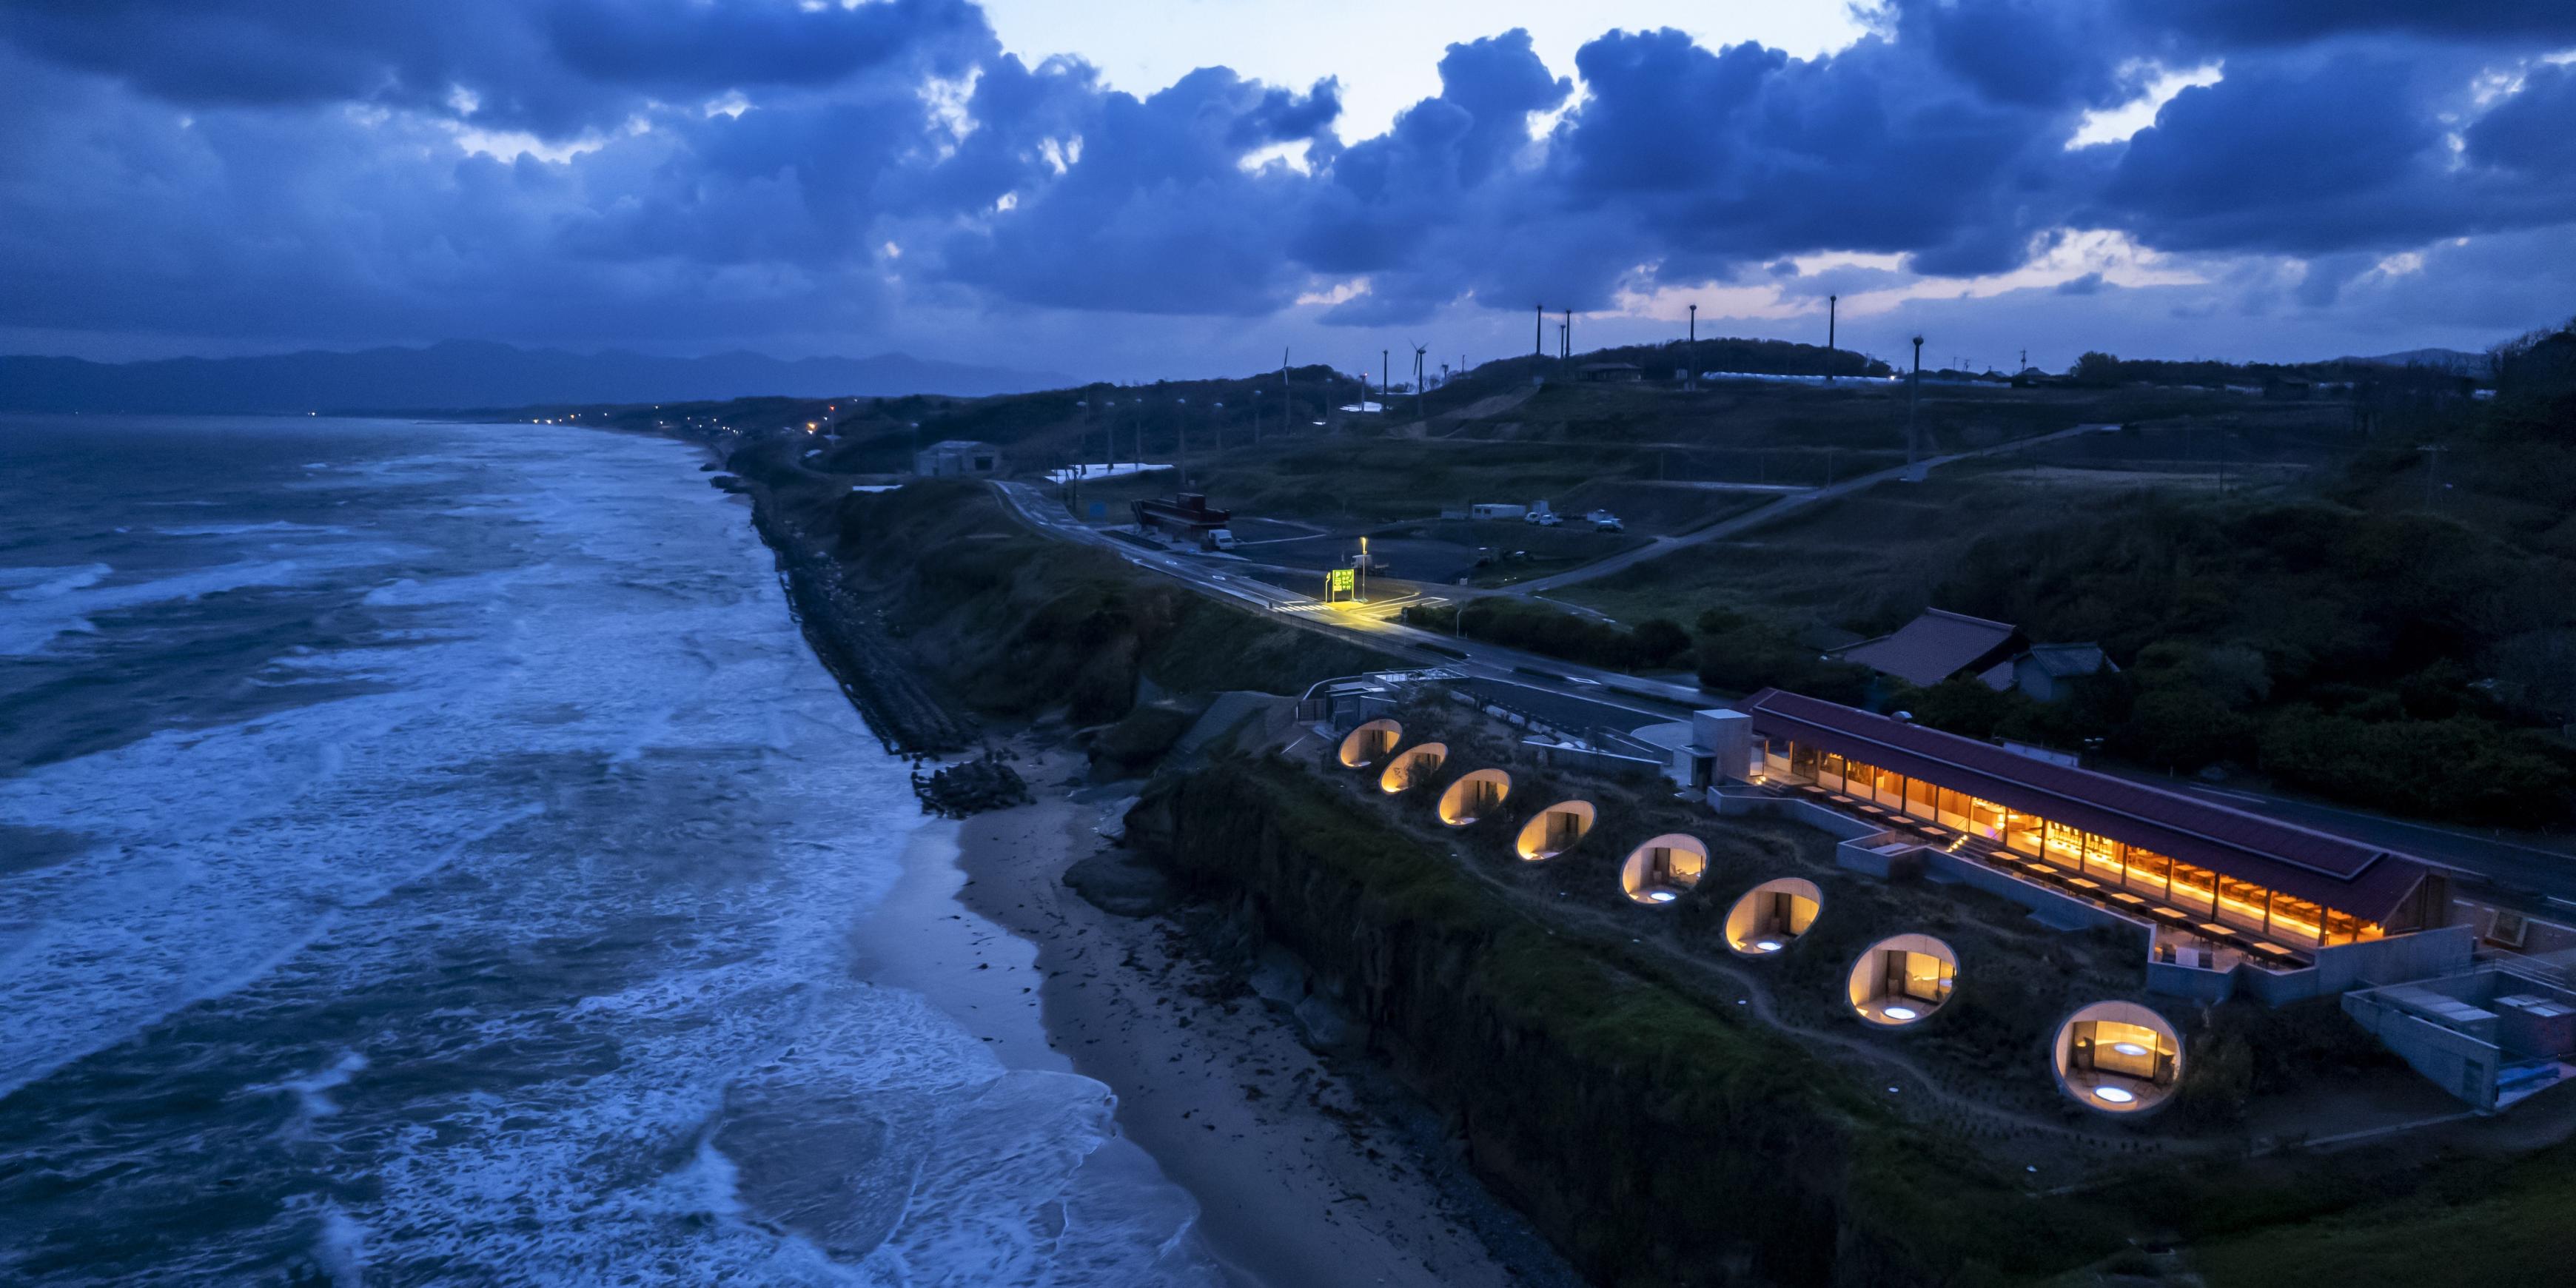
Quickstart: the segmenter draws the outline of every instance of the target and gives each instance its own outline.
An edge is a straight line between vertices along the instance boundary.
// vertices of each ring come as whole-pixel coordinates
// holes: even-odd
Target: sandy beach
[[[1073,798],[1084,767],[1079,758],[1025,748],[1021,766],[1038,803],[923,829],[901,884],[862,932],[869,977],[925,993],[1015,1068],[1070,1069],[1108,1084],[1117,1095],[1120,1130],[1202,1205],[1201,1236],[1239,1284],[1272,1288],[1352,1284],[1450,1288],[1578,1282],[1540,1238],[1473,1182],[1406,1098],[1366,1064],[1323,1058],[1302,1044],[1291,1021],[1252,995],[1218,998],[1198,964],[1178,952],[1179,929],[1167,919],[1113,916],[1062,884],[1064,869],[1103,847],[1097,830],[1118,803]]]

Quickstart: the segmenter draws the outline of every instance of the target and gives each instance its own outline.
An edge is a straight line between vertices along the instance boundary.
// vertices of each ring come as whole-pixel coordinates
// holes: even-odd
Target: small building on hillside
[[[923,477],[996,477],[1006,472],[1006,462],[1001,449],[989,443],[967,440],[944,440],[915,453],[914,474]]]
[[[2017,626],[1935,609],[1929,609],[1891,634],[1864,641],[1842,650],[1840,657],[1919,687],[1930,687],[1959,674],[1978,675],[2017,656],[2029,646]]]
[[[1597,362],[1583,365],[1579,370],[1580,377],[1587,382],[1628,383],[1642,382],[1645,370],[1637,364],[1618,362]]]
[[[2075,681],[2105,671],[2118,671],[2095,643],[2032,644],[2015,625],[1929,608],[1896,632],[1843,647],[1838,656],[1910,685],[1926,689],[1955,677],[1972,676],[1995,691],[2017,690],[2038,702],[2057,702],[2071,695]]]
[[[2017,690],[2039,702],[2058,702],[2071,695],[2075,681],[2100,673],[2118,673],[2118,669],[2095,643],[2063,643],[2055,644],[2034,644],[2017,656],[1988,668],[1978,678],[1996,691]]]

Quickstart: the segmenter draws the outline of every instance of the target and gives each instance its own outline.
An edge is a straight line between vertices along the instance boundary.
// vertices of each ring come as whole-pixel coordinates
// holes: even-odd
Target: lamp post
[[[1917,404],[1919,400],[1920,365],[1920,351],[1924,341],[1923,336],[1917,335],[1912,338],[1914,354],[1909,390],[1907,432],[1907,462],[1909,466],[1916,463],[1918,452],[1917,419]]]

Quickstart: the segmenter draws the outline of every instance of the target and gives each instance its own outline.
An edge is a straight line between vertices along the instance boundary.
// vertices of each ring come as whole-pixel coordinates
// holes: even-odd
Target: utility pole
[[[1685,387],[1692,390],[1696,389],[1698,363],[1696,359],[1696,314],[1697,304],[1689,304],[1689,334],[1687,354],[1689,365]]]
[[[1917,462],[1919,448],[1917,433],[1917,405],[1919,398],[1919,391],[1922,336],[1917,335],[1912,338],[1914,352],[1912,376],[1909,387],[1907,434],[1907,462],[1910,467]]]
[[[1829,386],[1834,381],[1834,359],[1837,347],[1836,332],[1838,313],[1838,295],[1829,295],[1829,331],[1826,382]]]
[[[1280,370],[1283,393],[1283,434],[1293,436],[1293,392],[1290,382],[1289,349],[1283,345],[1283,356]]]
[[[1391,398],[1391,365],[1390,350],[1382,349],[1382,368],[1381,397],[1382,401]]]
[[[2436,508],[2438,501],[2437,479],[2439,462],[2442,454],[2449,449],[2439,443],[2421,446],[2417,450],[2425,455],[2427,463],[2426,486],[2426,506],[2428,510]]]
[[[1571,309],[1564,310],[1563,337],[1563,357],[1570,360],[1571,352]]]
[[[1545,355],[1544,346],[1544,303],[1536,305],[1536,316],[1534,324],[1534,357],[1543,360]]]

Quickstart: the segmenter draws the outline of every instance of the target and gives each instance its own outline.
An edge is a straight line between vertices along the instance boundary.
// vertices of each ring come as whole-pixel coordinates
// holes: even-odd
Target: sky
[[[1438,363],[1528,352],[1535,306],[1574,311],[1577,348],[1679,336],[1695,303],[1700,333],[1822,340],[1834,295],[1843,345],[1894,359],[1921,333],[1928,363],[2065,368],[2079,353],[2284,360],[2440,346],[2475,349],[2576,313],[2576,5],[2563,0],[2033,0],[1452,2],[1229,0],[369,0],[12,0],[0,9],[0,351],[122,359],[477,339],[585,350],[915,355],[1133,381],[1259,370],[1288,357],[1356,369],[1421,343]]]

